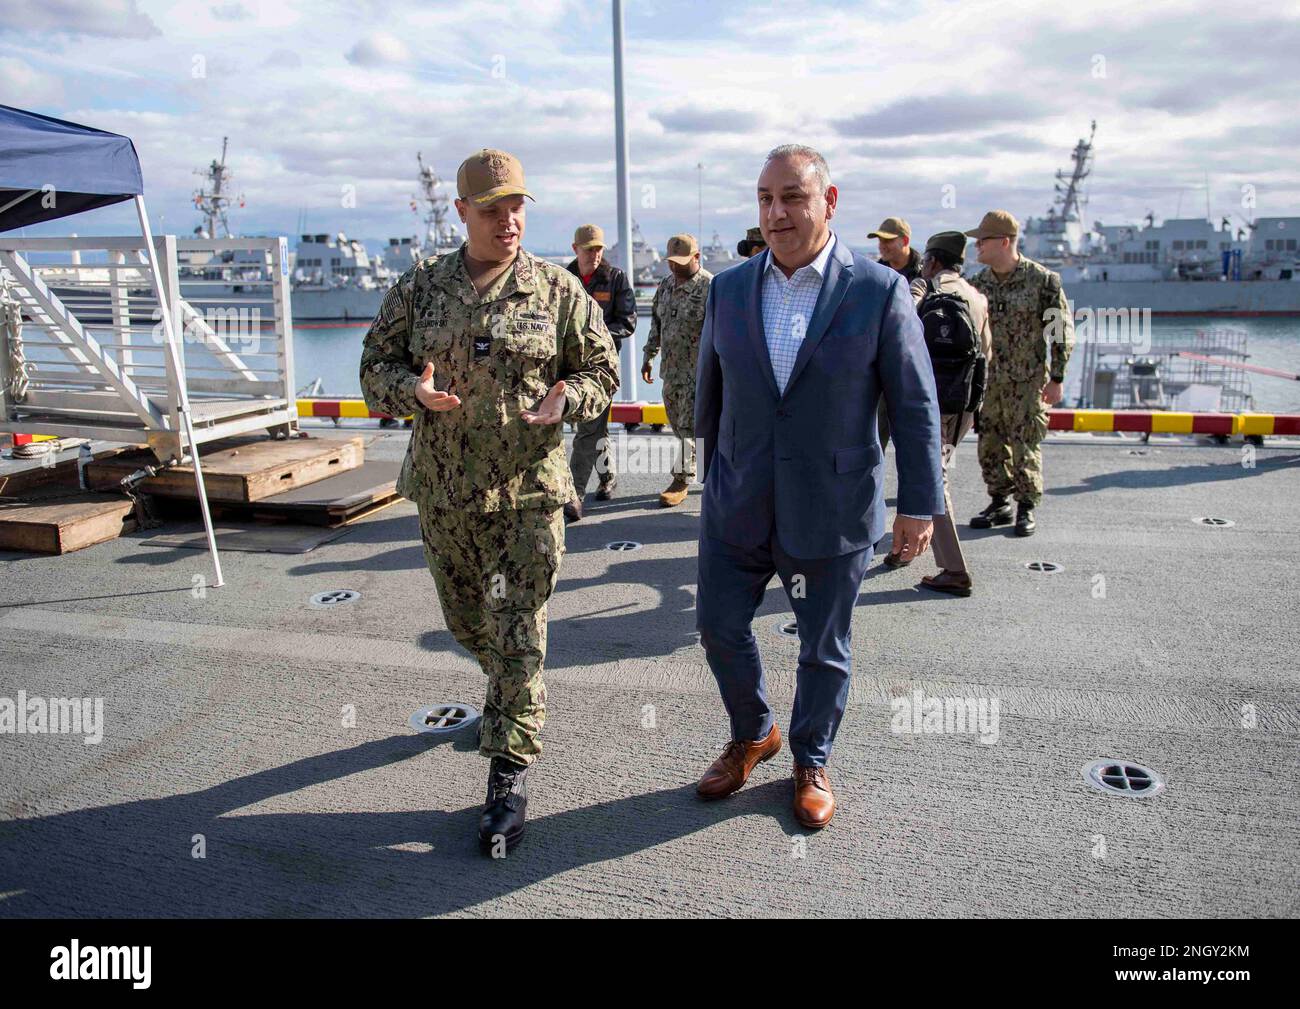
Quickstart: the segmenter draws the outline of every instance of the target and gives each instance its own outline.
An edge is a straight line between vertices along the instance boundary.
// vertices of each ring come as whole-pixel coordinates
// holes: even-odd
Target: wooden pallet
[[[242,504],[260,501],[359,467],[364,462],[364,438],[359,436],[347,439],[324,438],[273,440],[263,437],[223,439],[200,447],[204,480],[209,501]],[[87,482],[92,489],[117,490],[123,478],[154,461],[150,452],[128,453],[86,466]],[[197,498],[192,466],[173,466],[141,482],[137,489],[149,494],[193,500]]]
[[[395,487],[401,464],[399,460],[368,460],[359,467],[313,484],[247,504],[213,503],[212,510],[215,518],[236,521],[241,520],[318,525],[330,527],[345,524],[402,500]],[[198,503],[171,499],[155,499],[155,506],[162,515],[192,518],[196,513]]]
[[[22,497],[39,489],[55,487],[78,488],[77,463],[77,450],[65,450],[63,459],[50,466],[42,458],[28,459],[0,459],[0,497]],[[145,445],[132,445],[103,447],[103,443],[95,443],[101,446],[93,450],[97,460],[106,460],[128,452],[148,451]]]
[[[56,554],[62,554],[116,538],[135,529],[134,506],[130,498],[119,495],[84,492],[58,497],[38,498],[0,508],[0,550]]]

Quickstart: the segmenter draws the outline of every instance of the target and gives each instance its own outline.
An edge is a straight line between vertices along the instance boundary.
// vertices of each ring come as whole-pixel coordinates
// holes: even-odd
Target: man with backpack
[[[986,298],[960,275],[967,239],[961,232],[950,231],[936,234],[927,241],[920,274],[910,286],[921,320],[934,371],[939,402],[945,512],[934,517],[933,551],[940,574],[922,577],[922,584],[929,589],[964,597],[971,596],[972,583],[957,536],[949,490],[948,473],[956,447],[970,429],[983,396],[992,344]]]

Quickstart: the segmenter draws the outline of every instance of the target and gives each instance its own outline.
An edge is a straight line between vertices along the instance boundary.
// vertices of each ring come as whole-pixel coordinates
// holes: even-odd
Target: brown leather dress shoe
[[[835,801],[825,768],[795,764],[794,769],[794,814],[799,823],[808,829],[820,829],[829,823],[835,811]]]
[[[728,743],[721,756],[714,761],[697,784],[697,793],[707,799],[721,798],[732,794],[743,786],[757,763],[768,760],[781,749],[781,735],[778,727],[775,723],[765,739],[753,742],[733,741]]]
[[[969,597],[972,593],[972,582],[969,574],[962,572],[957,572],[944,569],[937,575],[922,576],[921,582],[923,586],[933,590],[950,594],[961,597]]]

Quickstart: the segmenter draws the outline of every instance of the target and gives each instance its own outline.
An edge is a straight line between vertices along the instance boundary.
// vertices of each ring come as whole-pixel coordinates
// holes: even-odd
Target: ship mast
[[[1081,184],[1091,173],[1092,150],[1096,127],[1096,121],[1092,120],[1090,134],[1087,140],[1080,139],[1071,155],[1073,166],[1071,174],[1068,180],[1062,170],[1058,170],[1056,174],[1057,203],[1060,207],[1060,216],[1063,221],[1082,220],[1080,204]]]
[[[430,165],[423,162],[422,154],[417,151],[417,161],[419,165],[418,183],[421,193],[416,199],[425,203],[425,211],[422,218],[425,228],[424,242],[430,255],[439,249],[459,245],[460,237],[456,228],[449,222],[450,202],[441,189],[443,182]]]
[[[213,160],[206,171],[196,170],[195,174],[202,176],[210,188],[201,188],[195,192],[193,199],[205,222],[196,232],[201,230],[210,238],[231,237],[226,211],[232,200],[226,193],[233,177],[226,165],[228,138],[224,136],[220,161]],[[224,235],[218,235],[218,226]]]

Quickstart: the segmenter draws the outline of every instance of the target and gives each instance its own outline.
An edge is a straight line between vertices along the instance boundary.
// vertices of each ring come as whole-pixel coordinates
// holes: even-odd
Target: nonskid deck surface
[[[202,590],[211,568],[203,550],[143,545],[141,532],[60,558],[0,553],[0,697],[103,698],[103,741],[86,746],[81,735],[0,735],[0,916],[747,915],[1296,915],[1300,880],[1300,717],[1295,600],[1300,597],[1300,444],[1271,441],[1250,460],[1239,446],[1059,436],[1045,446],[1047,492],[1032,539],[963,525],[985,502],[972,440],[960,446],[953,493],[977,594],[960,600],[916,588],[932,558],[895,572],[873,561],[854,620],[855,680],[830,770],[840,809],[828,829],[809,835],[792,818],[789,750],[759,767],[743,791],[717,804],[696,801],[692,784],[727,738],[724,714],[693,625],[699,488],[679,510],[658,507],[666,474],[623,474],[618,500],[587,505],[587,518],[569,529],[567,554],[550,610],[546,752],[530,778],[529,836],[504,862],[482,857],[474,833],[488,767],[468,736],[420,737],[406,723],[416,707],[444,699],[482,704],[484,676],[447,633],[421,548],[415,506],[404,502],[369,516],[305,555],[226,551],[226,587]],[[755,623],[780,724],[787,725],[799,643],[778,633],[790,606],[775,578]],[[1107,796],[1085,784],[1079,770],[1097,757],[1135,761],[1162,774],[1167,789],[1149,800]],[[953,697],[985,705],[976,731],[919,732],[890,702],[942,706]],[[367,458],[401,458],[407,433],[370,431]],[[360,600],[328,609],[309,605],[314,592],[357,589]],[[1030,572],[1030,561],[1054,561],[1058,573]],[[606,543],[632,540],[640,550],[612,552]],[[1192,521],[1208,515],[1235,523],[1215,528]]]

